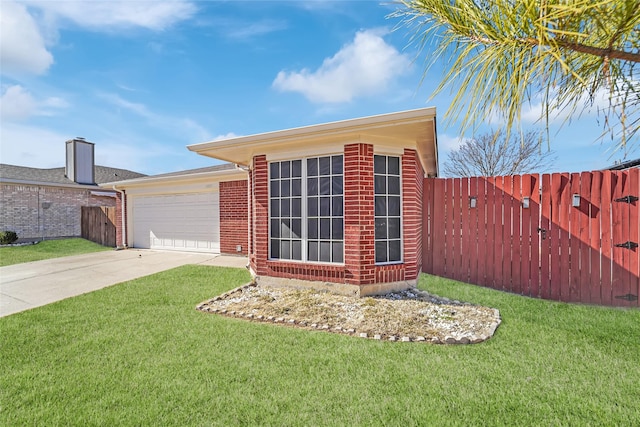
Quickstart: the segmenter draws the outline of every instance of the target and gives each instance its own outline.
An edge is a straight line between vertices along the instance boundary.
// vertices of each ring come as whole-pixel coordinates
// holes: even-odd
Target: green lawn
[[[422,275],[419,286],[441,295],[489,305],[500,309],[504,321],[493,338],[483,344],[450,346],[415,343],[390,343],[227,318],[195,311],[197,303],[249,281],[246,271],[202,266],[186,266],[0,319],[0,425],[222,425],[303,425],[466,425],[637,425],[640,420],[640,311],[581,306],[535,300]]]
[[[7,247],[0,248],[0,266],[4,266],[59,257],[67,256],[100,251],[113,250],[113,248],[105,247],[98,244],[81,238],[69,238],[71,239],[49,240],[40,242],[34,245]]]

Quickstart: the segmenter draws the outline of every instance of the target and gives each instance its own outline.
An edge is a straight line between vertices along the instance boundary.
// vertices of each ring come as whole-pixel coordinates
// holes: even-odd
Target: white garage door
[[[133,246],[139,248],[220,253],[219,214],[219,193],[202,193],[153,196],[139,196],[132,198],[133,228]]]

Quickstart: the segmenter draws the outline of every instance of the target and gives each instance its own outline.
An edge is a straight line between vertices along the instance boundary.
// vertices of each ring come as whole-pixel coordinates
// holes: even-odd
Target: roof
[[[0,182],[14,182],[35,184],[86,187],[95,187],[95,185],[78,184],[65,176],[65,167],[44,169],[11,165],[5,164],[0,164]],[[142,177],[146,175],[135,172],[129,170],[96,165],[94,168],[94,176],[96,184],[101,184],[107,182],[112,182]]]
[[[120,190],[128,187],[158,184],[175,183],[187,181],[192,181],[203,180],[208,182],[211,178],[236,175],[242,176],[243,179],[246,178],[246,172],[237,168],[233,163],[225,163],[219,165],[173,172],[130,179],[117,182],[110,182],[102,183],[101,186],[106,188],[116,185]]]
[[[417,150],[421,162],[426,173],[431,176],[437,176],[438,172],[436,129],[436,108],[425,108],[322,124],[213,141],[187,146],[188,149],[202,155],[238,164],[250,165],[253,157],[262,154],[273,155],[273,158],[300,154],[314,155],[323,150],[337,150],[345,144],[358,142],[371,143],[388,150],[401,150],[405,148],[413,148]]]
[[[637,159],[633,160],[625,161],[618,163],[617,163],[612,166],[606,168],[606,170],[623,170],[628,169],[634,167],[640,167],[640,159]]]

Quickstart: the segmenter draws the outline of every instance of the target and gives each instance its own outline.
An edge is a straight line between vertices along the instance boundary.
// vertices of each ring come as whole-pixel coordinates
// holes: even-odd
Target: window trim
[[[374,153],[373,160],[374,161],[373,168],[373,172],[374,186],[373,190],[374,204],[374,210],[373,214],[374,218],[374,262],[376,266],[382,266],[404,264],[404,223],[403,206],[404,202],[403,191],[403,177],[402,156],[394,154],[380,153]],[[376,195],[375,186],[375,179],[376,175],[375,168],[375,160],[376,156],[382,156],[386,158],[387,166],[388,170],[388,157],[398,158],[399,168],[399,191],[398,195],[400,200],[399,212],[400,226],[399,234],[400,246],[400,260],[378,262],[376,261],[375,244],[377,241],[381,241],[384,239],[376,239],[375,234],[375,221],[376,217],[375,210],[375,199]],[[388,177],[390,176],[387,171],[384,176]],[[384,195],[389,196],[389,192],[385,192]],[[388,236],[384,241],[389,242]],[[388,248],[387,250],[387,258],[388,256]],[[388,213],[386,218],[389,218]],[[396,218],[394,216],[390,218]]]

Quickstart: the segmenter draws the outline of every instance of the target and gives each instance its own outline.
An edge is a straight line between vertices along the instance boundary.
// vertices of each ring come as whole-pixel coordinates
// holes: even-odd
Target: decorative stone
[[[284,322],[284,318],[282,317],[278,317],[280,318],[276,318],[275,321],[276,323],[283,322]]]
[[[409,342],[411,341],[410,337],[402,337],[401,340],[403,342]]]
[[[363,332],[364,333],[360,333],[359,336],[359,337],[363,338],[367,338],[368,337],[367,333]]]
[[[395,341],[397,340],[395,336],[389,336],[388,340],[391,341]]]
[[[290,324],[295,324],[295,320],[293,319],[289,319],[288,322]]]
[[[323,331],[324,330],[328,330],[330,327],[330,326],[325,324],[325,325],[322,326]]]
[[[459,343],[464,344],[469,344],[471,342],[469,338],[467,337],[462,337],[459,341]]]
[[[445,339],[445,343],[448,344],[457,344],[458,342],[455,338],[451,337],[446,337]]]
[[[422,342],[426,341],[426,338],[422,336],[419,336],[415,338],[415,341]]]
[[[317,328],[318,325],[316,323],[312,323],[310,326],[313,328]]]
[[[259,315],[255,317],[257,318],[255,319],[262,320],[264,319],[264,316],[262,315]]]
[[[382,338],[380,334],[375,334],[373,338],[376,340],[381,340],[381,338]]]
[[[351,328],[350,328],[345,331],[348,333],[355,333],[355,329]]]

